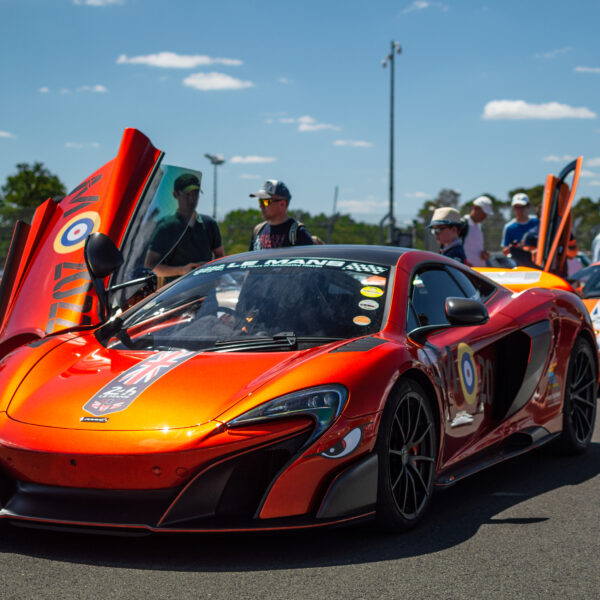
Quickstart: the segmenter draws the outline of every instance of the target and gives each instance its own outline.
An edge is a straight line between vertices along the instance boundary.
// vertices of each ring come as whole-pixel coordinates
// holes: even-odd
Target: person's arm
[[[155,274],[160,277],[175,277],[187,274],[190,271],[203,263],[189,263],[185,265],[180,265],[176,266],[172,265],[158,264],[161,258],[161,254],[159,252],[148,250],[146,255],[144,264],[146,268],[152,269]]]
[[[213,249],[213,253],[215,258],[220,258],[225,256],[224,249],[224,248],[222,245],[218,247]]]

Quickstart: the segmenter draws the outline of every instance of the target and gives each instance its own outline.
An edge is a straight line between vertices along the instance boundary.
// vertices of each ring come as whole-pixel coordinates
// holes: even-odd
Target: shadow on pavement
[[[0,551],[81,564],[134,569],[191,572],[211,572],[278,570],[376,562],[430,554],[461,544],[476,534],[482,525],[518,525],[524,527],[553,518],[550,505],[545,514],[528,518],[498,518],[502,512],[532,498],[553,490],[586,482],[600,473],[600,443],[593,443],[585,455],[578,457],[557,457],[544,449],[512,460],[487,470],[435,495],[427,515],[416,529],[404,534],[389,535],[376,532],[369,523],[347,528],[293,532],[238,534],[157,534],[146,537],[117,537],[25,529],[3,524],[0,535]]]

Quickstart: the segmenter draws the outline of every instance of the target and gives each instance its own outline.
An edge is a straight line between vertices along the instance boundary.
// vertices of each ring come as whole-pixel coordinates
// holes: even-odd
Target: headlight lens
[[[330,384],[298,391],[274,399],[239,416],[227,423],[227,427],[237,427],[249,425],[253,423],[295,416],[306,415],[311,416],[316,422],[315,430],[310,438],[311,442],[324,432],[337,418],[346,404],[348,392],[344,386],[337,384]]]

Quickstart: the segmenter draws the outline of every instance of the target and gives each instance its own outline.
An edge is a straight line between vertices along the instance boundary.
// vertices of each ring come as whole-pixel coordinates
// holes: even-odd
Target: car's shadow
[[[580,484],[593,478],[600,473],[600,443],[593,443],[585,455],[580,457],[561,457],[544,450],[534,452],[487,470],[435,495],[426,517],[416,529],[400,535],[381,534],[368,524],[345,528],[291,532],[238,534],[157,534],[145,537],[115,537],[17,528],[4,523],[0,536],[0,552],[15,553],[61,561],[111,567],[183,571],[252,571],[315,567],[374,562],[429,554],[460,544],[474,536],[482,525],[491,524],[516,523],[525,528],[535,523],[553,518],[550,507],[537,517],[506,519],[498,516],[506,510],[541,494],[567,486]]]

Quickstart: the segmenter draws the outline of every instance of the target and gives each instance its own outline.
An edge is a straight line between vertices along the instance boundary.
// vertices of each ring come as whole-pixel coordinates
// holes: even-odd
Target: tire
[[[597,404],[597,373],[593,350],[590,343],[584,337],[578,337],[571,351],[565,384],[563,412],[563,430],[557,441],[558,450],[566,454],[580,454],[586,451],[591,442],[596,414]]]
[[[376,523],[379,528],[389,532],[402,532],[415,526],[427,509],[433,490],[437,459],[437,438],[435,422],[429,398],[420,385],[412,380],[403,380],[398,386],[385,407],[380,425],[376,446],[378,457],[378,490],[376,516]]]

